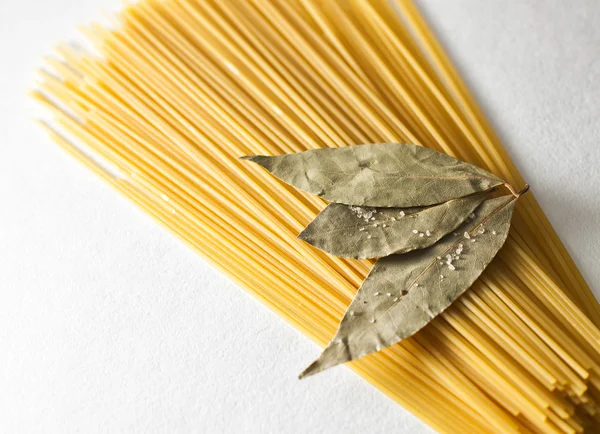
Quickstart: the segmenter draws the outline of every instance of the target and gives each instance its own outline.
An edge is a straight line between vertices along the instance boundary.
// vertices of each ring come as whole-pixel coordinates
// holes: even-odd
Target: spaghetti
[[[46,126],[53,140],[279,314],[322,346],[332,337],[345,310],[372,263],[331,257],[295,238],[325,205],[321,200],[287,187],[260,169],[239,163],[239,156],[255,154],[275,155],[322,147],[397,141],[427,146],[482,167],[517,186],[525,185],[509,157],[411,1],[398,0],[393,7],[384,0],[323,1],[319,0],[144,0],[125,7],[115,19],[114,30],[95,24],[82,30],[100,55],[87,54],[62,44],[57,49],[60,59],[48,60],[55,73],[41,72],[43,78],[33,96],[55,114],[55,124]],[[576,433],[600,425],[600,307],[533,197],[530,193],[519,202],[506,246],[473,287],[447,310],[414,337],[350,364],[358,373],[440,432],[511,432]]]

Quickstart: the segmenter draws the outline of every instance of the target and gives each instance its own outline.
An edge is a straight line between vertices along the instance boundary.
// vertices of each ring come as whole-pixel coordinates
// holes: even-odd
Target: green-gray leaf
[[[486,200],[476,211],[475,219],[468,219],[460,228],[458,237],[451,233],[431,247],[401,255],[394,255],[378,260],[348,309],[335,336],[317,360],[310,365],[299,377],[303,378],[338,364],[353,360],[391,345],[414,334],[449,306],[474,282],[501,248],[506,239],[516,198],[512,195]]]
[[[405,253],[413,250],[426,248],[434,244],[445,235],[459,226],[486,198],[487,193],[475,193],[475,194],[445,202],[441,204],[422,208],[390,208],[362,207],[334,203],[329,205],[299,234],[299,238],[328,253],[340,257],[347,257],[359,259],[384,257],[393,254]]]
[[[392,143],[382,143],[350,146],[339,148],[326,148],[279,156],[255,156],[243,157],[264,167],[274,175],[297,188],[317,195],[331,202],[360,206],[383,207],[408,207],[433,205],[493,188],[504,183],[501,179],[480,168],[427,148],[410,144]]]

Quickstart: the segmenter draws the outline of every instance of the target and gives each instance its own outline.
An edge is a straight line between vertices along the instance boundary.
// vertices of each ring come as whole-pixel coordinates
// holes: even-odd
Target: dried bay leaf
[[[426,248],[434,244],[445,235],[459,226],[483,201],[488,196],[486,192],[451,200],[438,205],[421,208],[388,208],[362,207],[334,203],[329,205],[299,234],[299,238],[324,251],[335,256],[359,259],[372,258],[379,258],[393,254],[405,253],[413,250]]]
[[[300,378],[312,375],[330,367],[359,358],[410,337],[443,311],[465,291],[469,288],[495,256],[506,240],[514,207],[517,197],[512,195],[485,200],[475,212],[475,218],[467,220],[459,229],[460,235],[449,234],[431,247],[401,255],[394,255],[378,260],[360,288],[342,320],[336,335],[319,357],[301,374]]]
[[[317,195],[331,202],[360,206],[383,207],[409,207],[433,205],[493,188],[505,183],[501,179],[482,169],[433,150],[415,145],[398,143],[380,143],[350,146],[339,148],[326,148],[279,156],[250,156],[241,158],[255,162],[268,170],[274,175],[297,188]]]

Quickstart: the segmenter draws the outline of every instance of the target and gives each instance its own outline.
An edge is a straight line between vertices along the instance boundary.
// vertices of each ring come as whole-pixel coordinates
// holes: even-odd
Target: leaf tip
[[[352,359],[349,355],[346,346],[335,344],[332,341],[323,351],[319,357],[314,361],[300,374],[298,378],[301,379],[311,376],[335,366],[349,361]]]
[[[312,244],[310,241],[311,238],[309,233],[308,232],[306,227],[305,229],[300,232],[297,236],[297,238],[304,241],[310,243],[308,244]]]
[[[298,379],[301,380],[313,375],[323,370],[318,368],[319,360],[319,358],[312,363],[302,372],[298,375]]]
[[[238,159],[243,160],[245,160],[250,161],[257,164],[262,167],[270,171],[271,171],[271,167],[274,157],[259,155],[251,155],[249,156],[243,156]]]
[[[250,155],[245,155],[247,156],[243,156],[239,157],[239,160],[247,160],[255,162],[254,161],[260,156]]]
[[[311,363],[303,372],[299,374],[298,378],[301,380],[308,377],[312,376],[340,363],[342,362],[331,364],[325,362],[323,358],[325,351],[321,355],[321,356]]]

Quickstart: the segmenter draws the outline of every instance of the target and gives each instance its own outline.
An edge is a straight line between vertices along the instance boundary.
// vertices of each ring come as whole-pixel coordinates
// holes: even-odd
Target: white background
[[[60,151],[28,118],[39,114],[24,94],[34,83],[34,70],[56,41],[76,39],[75,25],[96,19],[101,9],[116,10],[119,0],[0,0],[0,291],[0,432],[126,432],[381,433],[388,432],[425,433],[431,430],[343,366],[299,383],[295,375],[320,352],[317,347],[201,260],[185,246]],[[599,288],[600,156],[600,2],[596,0],[459,0],[421,0],[421,6],[453,56],[561,236],[592,286]]]

